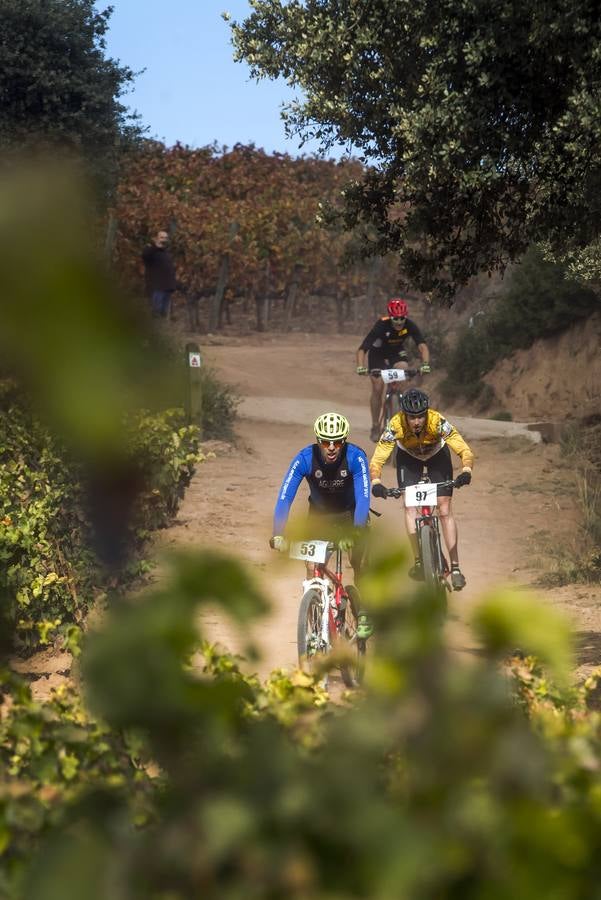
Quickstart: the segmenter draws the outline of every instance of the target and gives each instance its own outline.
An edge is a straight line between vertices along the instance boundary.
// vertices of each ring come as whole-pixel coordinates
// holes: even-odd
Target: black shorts
[[[389,350],[375,349],[371,348],[368,352],[368,369],[386,369],[393,368],[398,361],[406,361],[408,355],[406,351],[401,349],[393,351]]]
[[[424,467],[426,467],[428,476],[431,482],[441,482],[453,479],[453,468],[449,449],[446,445],[426,461],[418,459],[397,446],[396,463],[398,484],[400,488],[418,483],[424,474]],[[453,487],[439,488],[439,496],[453,496]]]

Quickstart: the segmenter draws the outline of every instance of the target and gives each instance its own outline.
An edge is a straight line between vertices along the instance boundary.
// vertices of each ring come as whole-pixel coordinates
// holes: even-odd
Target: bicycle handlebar
[[[415,377],[419,373],[419,369],[408,368],[403,370],[407,378]],[[370,369],[369,374],[375,377],[380,377],[383,370],[381,369]]]
[[[386,497],[395,498],[400,498],[404,493],[406,489],[397,487],[395,488],[388,488],[387,490]],[[455,479],[451,479],[443,482],[436,483],[437,488],[440,487],[445,488],[452,487],[456,488]],[[426,484],[431,485],[431,482],[423,482]]]

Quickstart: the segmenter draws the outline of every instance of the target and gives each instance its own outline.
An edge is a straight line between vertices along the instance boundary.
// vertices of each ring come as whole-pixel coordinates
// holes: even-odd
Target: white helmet
[[[340,414],[335,412],[331,412],[320,415],[316,420],[314,426],[315,434],[318,440],[343,440],[347,438],[350,430],[350,426],[348,420]]]

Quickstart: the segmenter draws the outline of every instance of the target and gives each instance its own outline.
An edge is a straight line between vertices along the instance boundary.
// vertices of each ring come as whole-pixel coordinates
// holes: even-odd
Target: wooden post
[[[265,332],[266,326],[267,298],[264,296],[256,295],[255,299],[256,309],[256,330],[259,332]]]
[[[290,331],[291,321],[295,307],[299,287],[301,267],[297,262],[294,266],[290,281],[286,292],[284,304],[284,318],[283,329],[286,333]]]
[[[230,262],[230,248],[222,254],[219,270],[216,289],[210,311],[209,324],[209,332],[215,332],[220,326],[222,318],[222,309],[224,300],[224,296],[229,276]],[[230,225],[228,239],[230,246],[239,229],[239,224],[235,222]]]
[[[271,266],[269,258],[265,258],[265,262],[262,283],[259,287],[259,290],[255,297],[256,313],[257,318],[256,329],[259,332],[263,332],[266,330],[268,318],[268,298],[271,287]]]
[[[381,257],[374,257],[371,261],[369,266],[368,275],[366,297],[366,306],[375,314],[379,313],[376,287],[381,268]]]
[[[200,435],[202,439],[202,377],[201,373],[202,359],[198,344],[192,342],[185,344],[185,363],[186,371],[185,406],[187,424],[195,424],[200,430]]]
[[[336,288],[335,300],[337,323],[337,329],[339,334],[344,334],[344,325],[345,321],[344,314],[344,295],[341,289]]]

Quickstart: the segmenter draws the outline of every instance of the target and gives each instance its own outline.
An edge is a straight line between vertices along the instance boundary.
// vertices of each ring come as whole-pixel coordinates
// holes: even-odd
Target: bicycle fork
[[[322,648],[325,652],[329,652],[338,632],[337,621],[340,616],[344,617],[345,607],[347,601],[342,583],[342,551],[337,547],[336,552],[336,564],[334,576],[326,569],[330,577],[321,571],[321,567],[315,566],[314,575],[303,582],[303,592],[313,589],[319,591],[322,601],[321,632],[320,637]]]
[[[438,516],[434,515],[432,510],[428,507],[422,507],[422,515],[416,518],[416,529],[418,537],[418,545],[421,549],[421,537],[420,532],[423,525],[427,523],[431,526],[435,533],[436,537],[436,561],[438,572],[445,581],[450,573],[450,568],[447,560],[442,548],[442,541]]]

